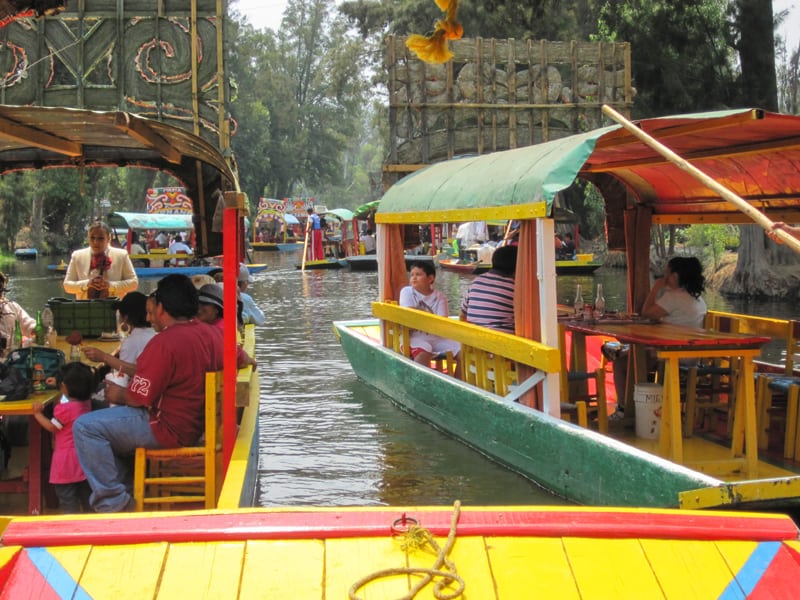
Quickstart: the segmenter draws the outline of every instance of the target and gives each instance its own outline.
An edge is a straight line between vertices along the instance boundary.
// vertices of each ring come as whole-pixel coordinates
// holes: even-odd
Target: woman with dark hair
[[[656,280],[642,308],[642,316],[660,320],[666,323],[697,328],[702,328],[707,310],[707,306],[701,295],[704,290],[705,279],[702,272],[702,265],[696,257],[673,257],[666,266],[663,277]]]

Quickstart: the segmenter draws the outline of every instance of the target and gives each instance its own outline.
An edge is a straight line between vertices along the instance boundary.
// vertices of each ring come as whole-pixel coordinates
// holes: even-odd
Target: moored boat
[[[31,248],[28,247],[24,248],[16,248],[14,252],[15,258],[19,260],[34,260],[38,258],[38,250],[35,248]]]
[[[439,259],[439,266],[444,270],[451,271],[463,274],[478,274],[483,273],[491,269],[491,263],[472,261],[465,261],[455,258],[450,258],[448,259]]]
[[[586,504],[696,508],[733,505],[800,507],[800,480],[794,463],[761,460],[752,362],[768,338],[753,332],[748,335],[711,330],[701,333],[639,322],[617,327],[609,322],[566,324],[577,338],[605,334],[636,345],[656,347],[666,367],[661,433],[655,439],[631,430],[633,405],[624,425],[612,424],[606,433],[566,422],[561,413],[568,414],[567,376],[556,313],[553,201],[556,193],[570,186],[577,176],[592,180],[606,199],[607,223],[622,223],[621,212],[626,210],[624,231],[609,232],[609,246],[627,242],[628,278],[632,308],[641,305],[649,290],[650,223],[731,221],[750,222],[750,217],[725,201],[632,135],[614,126],[529,147],[484,156],[461,158],[429,166],[401,180],[386,192],[376,215],[382,247],[380,298],[373,306],[374,321],[335,322],[343,348],[357,376],[389,395],[394,401],[457,438],[567,498]],[[520,221],[519,256],[516,275],[517,335],[504,334],[396,305],[397,295],[407,278],[399,260],[403,226],[426,224],[445,214],[450,222],[479,220],[486,215]],[[758,167],[765,161],[800,159],[800,151],[784,143],[786,131],[800,132],[800,118],[754,110],[742,110],[643,120],[638,126],[657,136],[661,131],[699,167],[707,166],[721,184],[734,185],[744,171],[754,180],[744,200],[760,206],[773,220],[795,220],[800,178],[778,179]],[[682,440],[679,359],[689,357],[728,357],[740,363],[734,411],[728,404],[732,435],[722,445],[692,430]],[[408,338],[410,329],[425,331],[460,342],[463,380],[410,360]],[[630,204],[623,205],[608,199],[624,184]],[[514,173],[501,183],[487,175],[495,172]],[[785,196],[776,192],[788,187],[797,191]],[[644,382],[636,372],[630,381]]]

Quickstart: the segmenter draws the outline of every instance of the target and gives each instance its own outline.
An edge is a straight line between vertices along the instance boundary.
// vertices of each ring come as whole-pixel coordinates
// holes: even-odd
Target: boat
[[[165,248],[150,248],[145,254],[129,254],[138,278],[160,278],[170,274],[199,275],[217,276],[223,271],[220,257],[198,257],[181,254],[169,254]],[[125,248],[132,248],[134,233],[152,236],[157,232],[194,232],[193,216],[191,214],[149,213],[121,212],[117,211],[107,214],[107,222],[114,232],[124,231],[126,236]],[[60,273],[66,273],[69,264],[62,260],[56,265],[48,265],[48,269]],[[247,263],[251,275],[264,270],[269,266],[265,263]],[[170,264],[174,260],[192,264]]]
[[[302,248],[302,242],[297,235],[300,228],[300,222],[296,216],[289,211],[288,199],[260,198],[253,226],[253,239],[250,244],[254,251],[289,251]]]
[[[575,259],[567,260],[556,260],[556,273],[559,275],[590,275],[603,266],[603,262],[593,261],[593,254],[577,254]]]
[[[61,143],[44,148],[34,140],[27,143],[24,137],[0,135],[0,173],[34,168],[42,164],[74,167],[76,160],[87,166],[116,164],[155,168],[168,172],[186,183],[189,190],[205,190],[204,202],[195,202],[195,213],[174,228],[180,231],[184,225],[197,234],[198,245],[204,256],[222,255],[224,279],[225,303],[236,304],[236,278],[244,241],[240,225],[246,203],[243,194],[234,191],[237,180],[234,171],[211,143],[182,129],[128,113],[35,107],[18,107],[1,105],[0,119],[16,123],[22,131],[48,131],[59,139]],[[225,352],[222,398],[223,432],[221,454],[224,475],[219,506],[251,506],[255,491],[258,391],[257,373],[237,370],[232,349],[236,342],[235,336],[227,336],[225,342],[230,350]],[[23,492],[29,498],[24,512],[38,515],[42,502],[42,475],[46,473],[45,469],[26,468],[23,477],[16,481],[6,478],[1,482],[4,511],[10,512]],[[0,414],[31,414],[31,399],[0,403]],[[223,219],[224,233],[214,230],[210,215],[214,214],[219,202],[224,202]],[[42,454],[15,448],[17,458],[40,461]],[[237,331],[235,310],[225,315],[227,331]],[[252,329],[246,329],[245,347],[254,347],[255,340]],[[152,139],[169,140],[167,144],[151,144]],[[75,524],[81,517],[64,517]],[[65,146],[79,151],[62,152]],[[29,431],[42,432],[38,426]]]
[[[300,598],[305,600],[346,597],[385,600],[400,598],[488,598],[510,600],[527,597],[638,598],[794,598],[800,572],[798,530],[787,516],[765,514],[568,507],[502,508],[462,506],[455,502],[453,507],[319,507],[138,514],[115,518],[103,515],[9,520],[0,536],[0,596],[28,597],[35,589],[39,597],[113,598],[120,600],[161,597]],[[109,565],[136,564],[136,568],[109,569]]]
[[[446,259],[438,259],[439,266],[444,270],[455,272],[463,274],[468,274],[472,275],[486,272],[491,269],[491,263],[466,260],[466,261],[456,258],[450,258]]]
[[[323,251],[326,258],[318,260],[303,260],[295,265],[297,269],[320,270],[340,269],[348,266],[347,257],[357,255],[355,223],[353,212],[348,209],[339,208],[319,210],[320,217],[325,219],[326,227],[323,234]],[[309,247],[311,243],[309,239]]]
[[[14,252],[15,258],[19,260],[36,260],[38,257],[38,250],[35,248],[26,247],[24,248],[16,248]]]
[[[372,304],[372,317],[333,323],[355,375],[389,396],[395,403],[474,448],[558,494],[581,504],[675,508],[769,506],[790,509],[800,507],[800,480],[796,464],[759,456],[752,361],[769,337],[711,332],[689,337],[694,330],[680,331],[671,341],[664,330],[642,325],[604,327],[614,335],[631,335],[637,347],[657,341],[666,367],[662,432],[655,440],[633,433],[626,405],[626,426],[609,426],[607,434],[567,421],[561,405],[566,389],[556,298],[553,203],[555,195],[581,177],[593,181],[605,199],[610,250],[626,249],[631,307],[641,306],[649,290],[650,223],[753,222],[753,216],[706,187],[624,127],[614,125],[525,148],[444,161],[417,171],[387,189],[377,213],[381,281],[378,301]],[[445,218],[449,222],[478,221],[486,215],[520,221],[517,302],[526,302],[517,319],[516,336],[398,306],[396,293],[405,285],[400,228]],[[800,117],[744,109],[640,120],[634,129],[666,140],[698,168],[708,167],[720,185],[735,186],[745,173],[749,179],[741,204],[756,205],[774,221],[797,222],[800,177],[770,175],[758,165],[800,160],[800,150],[785,141],[800,132]],[[690,355],[696,342],[708,356],[733,356],[742,360],[732,439],[726,447],[699,433],[683,440],[680,433],[678,356]],[[407,337],[410,329],[427,331],[462,343],[462,380],[409,359]],[[571,329],[578,338],[603,331],[587,322]],[[629,204],[616,201],[623,183]],[[499,172],[510,174],[504,182],[486,175]]]

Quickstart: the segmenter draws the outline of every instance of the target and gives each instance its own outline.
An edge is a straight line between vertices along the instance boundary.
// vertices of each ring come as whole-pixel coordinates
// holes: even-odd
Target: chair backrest
[[[797,359],[800,358],[800,344],[800,321],[796,320],[789,321],[787,341],[785,365],[785,374],[788,376],[794,376],[794,364]]]
[[[222,452],[223,412],[223,371],[207,372],[205,380],[205,425],[204,440],[205,484],[205,492],[208,506],[208,499],[213,498],[213,507],[215,507],[221,487],[222,479]]]

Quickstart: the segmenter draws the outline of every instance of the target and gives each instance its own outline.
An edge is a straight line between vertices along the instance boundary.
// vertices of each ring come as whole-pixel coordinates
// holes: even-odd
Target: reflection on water
[[[299,253],[259,253],[257,260],[270,263],[270,269],[255,275],[249,291],[268,316],[268,324],[257,329],[257,356],[261,372],[260,450],[258,502],[263,505],[447,505],[458,499],[469,504],[541,504],[563,503],[529,481],[501,467],[394,406],[386,397],[356,379],[333,333],[332,320],[367,317],[370,313],[370,303],[377,298],[377,273],[351,273],[347,270],[300,273],[295,267]],[[8,294],[31,312],[43,307],[48,297],[65,296],[60,284],[62,277],[46,270],[46,259],[29,262],[11,262],[0,268],[11,276]],[[577,283],[581,283],[586,302],[594,298],[596,283],[603,283],[608,311],[625,309],[625,271],[603,268],[593,276],[558,278],[557,301],[571,305]],[[756,302],[732,302],[710,294],[706,297],[710,308],[784,317],[795,317],[793,303]],[[449,297],[451,314],[457,313],[459,301],[471,278],[439,270],[437,284]],[[140,289],[146,293],[154,289],[155,280],[141,280]]]

